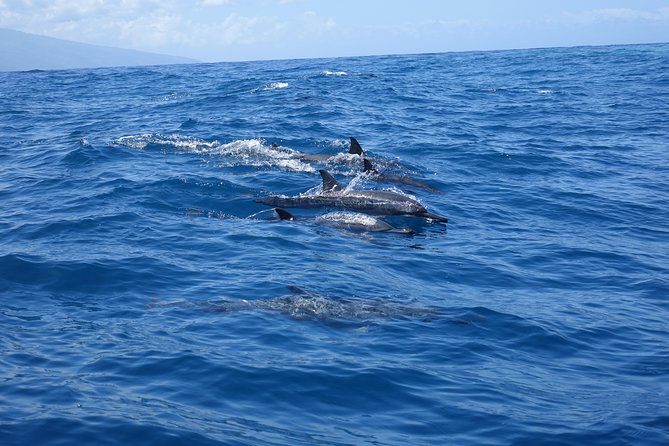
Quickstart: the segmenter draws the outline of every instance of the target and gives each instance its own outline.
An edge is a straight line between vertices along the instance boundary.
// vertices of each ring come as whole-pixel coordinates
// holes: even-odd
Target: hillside
[[[195,63],[197,60],[180,57],[102,46],[93,45],[42,36],[6,29],[0,29],[0,71],[18,71],[38,69],[46,70],[57,69],[152,65],[188,63]]]

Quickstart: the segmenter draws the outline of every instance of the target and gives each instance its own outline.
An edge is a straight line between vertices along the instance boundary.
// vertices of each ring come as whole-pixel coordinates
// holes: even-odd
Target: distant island
[[[154,65],[193,63],[199,62],[194,59],[102,46],[88,44],[53,38],[6,29],[0,29],[0,71],[54,70],[59,69]]]

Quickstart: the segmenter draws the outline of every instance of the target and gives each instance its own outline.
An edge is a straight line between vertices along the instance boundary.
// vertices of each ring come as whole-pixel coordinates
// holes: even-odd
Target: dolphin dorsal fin
[[[338,183],[334,177],[325,170],[320,169],[319,172],[321,175],[323,180],[323,184],[322,186],[323,192],[332,192],[339,191],[343,190],[342,186]]]
[[[277,213],[281,220],[287,220],[292,221],[296,219],[293,215],[281,208],[274,208],[275,212]]]
[[[310,293],[301,288],[297,286],[292,285],[288,285],[287,287],[292,294],[297,295],[303,295],[301,296],[309,295]]]
[[[356,154],[362,156],[364,155],[364,151],[358,142],[355,137],[350,137],[350,144],[349,153],[352,154]]]
[[[364,168],[364,172],[370,172],[374,173],[377,172],[376,168],[372,165],[371,161],[370,161],[366,158],[364,158],[363,161]]]

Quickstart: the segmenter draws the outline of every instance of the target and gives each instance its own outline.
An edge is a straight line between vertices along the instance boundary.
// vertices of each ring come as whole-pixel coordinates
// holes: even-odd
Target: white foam
[[[314,172],[317,170],[313,166],[296,159],[281,159],[275,161],[274,165],[283,168],[287,170],[299,172]]]
[[[258,139],[251,139],[237,140],[226,143],[222,143],[216,140],[210,141],[190,136],[175,134],[168,134],[146,133],[148,134],[131,135],[118,138],[114,143],[123,146],[143,151],[149,144],[154,144],[172,147],[178,152],[192,153],[223,157],[220,166],[232,167],[239,165],[262,166],[272,166],[291,171],[304,172],[314,172],[315,168],[310,164],[302,162],[299,158],[299,153],[292,149],[285,147],[273,147],[266,145],[264,140]]]
[[[322,184],[319,184],[298,195],[300,197],[309,197],[318,195],[322,193]]]
[[[420,200],[414,195],[403,190],[398,188],[398,187],[393,186],[388,188],[383,189],[397,194],[402,195],[420,203]]]
[[[177,149],[189,152],[197,152],[206,151],[210,149],[218,143],[215,141],[211,142],[201,139],[189,136],[177,134],[170,134],[146,133],[148,134],[131,135],[118,138],[115,142],[116,144],[139,150],[143,150],[150,144],[154,144],[171,146]]]
[[[358,186],[363,185],[367,182],[366,181],[367,176],[365,172],[358,172],[351,180],[348,184],[345,189],[347,190],[351,190]]]
[[[342,71],[331,71],[327,70],[320,73],[323,75],[330,76],[345,76],[349,73]]]
[[[115,144],[135,149],[141,150],[145,148],[148,143],[144,137],[144,135],[132,135],[130,136],[125,136],[118,138],[114,141]]]
[[[166,95],[160,96],[154,99],[154,101],[159,102],[168,102],[177,100],[191,97],[191,93],[186,92],[182,93],[178,93],[174,92],[176,93],[171,93]]]
[[[339,152],[326,159],[321,163],[327,167],[329,172],[333,174],[339,174],[349,176],[363,170],[362,169],[362,156],[355,154],[351,154],[347,152]],[[342,167],[346,167],[346,169],[341,169]]]
[[[371,216],[362,213],[346,212],[341,211],[339,212],[333,212],[322,215],[316,218],[317,221],[332,222],[338,222],[351,225],[372,226],[376,224],[378,220]]]
[[[290,84],[288,82],[284,82],[278,81],[280,82],[273,82],[267,85],[253,89],[252,92],[263,91],[271,91],[271,90],[287,88]]]
[[[348,139],[345,140],[341,139],[337,139],[329,142],[328,143],[331,147],[339,149],[341,148],[345,148],[348,150],[350,143]]]
[[[307,172],[315,172],[315,167],[303,162],[298,158],[299,154],[292,149],[285,147],[273,147],[266,145],[264,141],[260,139],[249,139],[247,140],[238,140],[228,143],[219,145],[216,149],[214,153],[227,157],[227,165],[231,166],[238,165],[267,166],[276,166],[290,171]]]

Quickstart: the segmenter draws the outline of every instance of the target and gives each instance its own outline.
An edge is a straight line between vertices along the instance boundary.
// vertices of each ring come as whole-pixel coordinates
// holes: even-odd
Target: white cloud
[[[89,28],[91,24],[108,26],[123,21],[132,20],[149,12],[159,15],[164,11],[162,5],[167,3],[156,0],[143,1],[135,0],[30,0],[5,0],[1,6],[0,13],[0,26],[10,27],[30,32],[43,33],[53,35],[68,30],[74,31]]]
[[[219,25],[215,26],[212,30],[220,38],[220,42],[227,45],[240,44],[251,44],[266,40],[276,31],[280,29],[284,26],[276,17],[261,16],[247,17],[233,13],[226,17],[224,21]]]
[[[315,12],[311,11],[306,11],[302,16],[303,25],[303,29],[306,34],[318,35],[332,30],[336,27],[336,23],[334,19],[330,17],[322,17]]]
[[[184,43],[190,40],[188,29],[192,24],[175,12],[171,1],[155,0],[32,0],[26,1],[4,0],[0,7],[0,27],[6,27],[34,33],[89,43],[113,46],[130,47],[138,49],[166,51],[164,46]]]
[[[137,48],[144,48],[154,50],[163,51],[163,47],[168,47],[172,45],[180,45],[190,43],[192,38],[190,33],[188,33],[189,23],[179,16],[168,12],[163,12],[158,14],[148,16],[143,14],[131,20],[118,22],[114,23],[110,32],[119,32],[118,36],[125,45]]]
[[[227,47],[233,45],[248,45],[275,40],[277,36],[286,35],[287,22],[270,15],[248,15],[233,13],[221,16],[218,10],[205,11],[197,8],[186,8],[170,0],[0,0],[0,26],[40,34],[89,43],[188,55],[191,49]],[[329,29],[335,24],[330,20],[324,20],[314,14],[304,16],[314,29]],[[192,4],[203,6],[220,6],[229,3],[233,0],[194,0]]]
[[[588,25],[596,23],[621,21],[630,22],[640,22],[655,23],[669,21],[669,8],[663,8],[653,11],[647,11],[628,8],[605,8],[592,10],[574,14],[573,13],[565,14],[569,20],[582,25]]]
[[[202,6],[209,7],[223,6],[232,3],[232,0],[202,0],[200,3]]]

